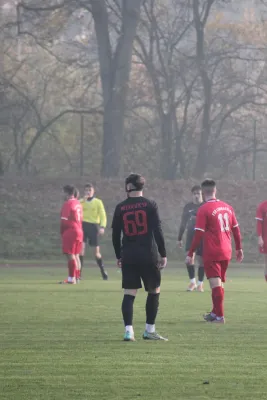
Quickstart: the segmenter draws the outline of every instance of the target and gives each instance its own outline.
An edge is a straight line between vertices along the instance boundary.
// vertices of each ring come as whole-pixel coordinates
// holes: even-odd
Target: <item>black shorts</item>
[[[85,222],[82,223],[83,231],[83,241],[84,243],[88,243],[91,247],[95,247],[99,246],[99,238],[98,225],[96,224]]]
[[[126,262],[122,261],[122,289],[137,289],[142,288],[142,281],[147,292],[152,291],[159,287],[161,283],[161,273],[158,268],[158,263],[154,261],[150,263],[143,263],[145,264]]]
[[[194,231],[189,231],[191,230],[187,231],[185,247],[185,251],[188,252],[190,249],[193,239],[194,235]],[[202,256],[203,252],[203,241],[201,241],[201,243],[199,247],[198,247],[196,251],[196,255],[201,256]]]

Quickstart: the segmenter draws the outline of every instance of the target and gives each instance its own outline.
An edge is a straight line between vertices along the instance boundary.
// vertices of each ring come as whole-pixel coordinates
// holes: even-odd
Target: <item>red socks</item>
[[[68,261],[68,265],[69,277],[73,278],[76,277],[76,261],[73,259]]]
[[[215,302],[215,297],[213,289],[212,290],[212,303],[213,305],[212,312],[215,316],[216,315],[216,311],[215,304],[216,300]]]
[[[223,317],[224,315],[224,288],[223,288],[220,286],[219,286],[212,289],[212,294],[213,308],[212,312],[218,317]]]

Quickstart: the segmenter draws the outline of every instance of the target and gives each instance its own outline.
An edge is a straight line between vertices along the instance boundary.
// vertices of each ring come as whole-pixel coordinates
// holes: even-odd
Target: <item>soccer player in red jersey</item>
[[[78,192],[74,186],[66,185],[63,189],[65,197],[65,202],[61,210],[61,222],[60,229],[62,241],[62,252],[66,255],[68,262],[68,280],[62,282],[64,283],[75,284],[79,278],[79,266],[78,262],[79,257],[82,247],[83,236],[82,225],[82,207],[78,199],[77,200]]]
[[[257,230],[258,242],[259,250],[261,254],[264,254],[265,260],[265,264],[264,271],[265,279],[267,282],[267,201],[262,201],[257,208],[256,214],[257,226]]]
[[[236,248],[236,258],[239,263],[243,260],[243,254],[240,231],[234,210],[230,205],[216,198],[216,182],[207,178],[201,185],[204,198],[206,202],[199,208],[197,213],[194,238],[186,260],[187,263],[191,262],[194,253],[203,238],[203,253],[204,269],[212,291],[212,299],[213,307],[212,311],[203,317],[208,322],[221,323],[225,323],[224,312],[224,291],[223,282],[225,282],[226,274],[227,269],[232,256],[231,232],[233,234]]]

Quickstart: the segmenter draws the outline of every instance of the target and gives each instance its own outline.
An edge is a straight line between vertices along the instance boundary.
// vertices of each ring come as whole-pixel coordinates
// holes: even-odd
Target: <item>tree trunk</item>
[[[162,135],[161,150],[161,157],[160,170],[162,179],[169,180],[173,179],[173,168],[172,145],[172,128],[171,113],[162,113],[161,118],[161,131]]]
[[[194,22],[196,33],[196,62],[203,86],[204,104],[200,142],[198,150],[198,153],[193,174],[195,178],[199,179],[203,177],[207,167],[208,151],[209,140],[211,129],[210,115],[212,98],[212,83],[208,76],[205,49],[204,31],[211,7],[215,0],[207,0],[204,6],[204,10],[202,20],[201,20],[199,8],[199,0],[193,0],[193,8]]]
[[[200,137],[200,141],[194,172],[194,177],[198,179],[202,178],[205,172],[206,172],[208,156],[208,151],[210,132],[210,121],[211,99],[212,97],[211,84],[208,77],[206,73],[204,73],[202,79],[203,85],[203,89],[205,101],[204,106],[202,124],[202,128]]]
[[[83,176],[84,174],[84,115],[81,115],[80,120],[80,176]]]
[[[173,124],[175,132],[176,141],[175,146],[175,160],[173,170],[173,179],[175,179],[176,178],[177,168],[179,164],[179,174],[181,178],[185,178],[186,176],[186,169],[184,152],[182,148],[182,141],[187,122],[186,123],[186,118],[181,128],[179,130],[176,113],[174,110],[173,117]]]
[[[0,153],[0,176],[3,176],[4,174],[4,165],[3,156],[1,152]]]
[[[137,27],[140,18],[141,6],[142,0],[124,0],[122,3],[122,17],[120,34],[114,55],[112,57],[112,52],[109,33],[108,11],[105,0],[92,0],[92,12],[94,20],[98,47],[100,70],[104,104],[103,133],[102,158],[102,175],[105,177],[118,177],[122,171],[123,161],[123,145],[124,117],[130,76],[133,45]]]

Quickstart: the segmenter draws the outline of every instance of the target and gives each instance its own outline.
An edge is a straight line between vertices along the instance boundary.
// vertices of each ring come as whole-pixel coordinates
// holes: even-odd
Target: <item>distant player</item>
[[[265,279],[267,282],[267,201],[262,201],[264,202],[260,203],[258,207],[256,212],[257,228],[258,244],[260,253],[265,255],[264,256],[265,263],[264,270]]]
[[[202,191],[200,185],[196,185],[191,188],[192,197],[192,201],[186,204],[184,208],[180,225],[178,237],[178,244],[181,249],[182,245],[182,240],[185,230],[187,230],[185,248],[186,254],[189,250],[193,239],[196,219],[196,215],[197,211],[203,202],[202,195]],[[204,276],[204,269],[202,255],[202,243],[196,251],[195,255],[192,260],[192,264],[188,265],[187,266],[188,275],[190,280],[190,283],[186,291],[193,292],[196,288],[198,292],[204,292],[203,284]],[[196,261],[198,268],[198,284],[196,284],[195,273],[195,268],[194,261]]]
[[[113,229],[112,238],[118,266],[122,268],[122,286],[124,290],[124,296],[122,304],[122,311],[125,328],[124,341],[134,341],[133,318],[133,306],[136,294],[138,289],[142,288],[142,281],[147,292],[148,292],[146,304],[146,327],[143,335],[143,339],[150,340],[167,340],[155,332],[155,322],[158,310],[159,302],[161,278],[161,274],[160,270],[166,267],[167,262],[165,244],[158,212],[158,208],[155,202],[143,197],[143,188],[146,180],[140,175],[136,174],[130,174],[126,180],[125,185],[128,198],[121,203],[117,205],[113,216],[112,229]],[[162,258],[158,261],[158,252]]]
[[[82,209],[81,205],[79,201],[76,197],[78,194],[77,190],[74,186],[66,185],[63,189],[65,197],[65,202],[61,210],[61,221],[60,228],[62,243],[62,252],[66,255],[68,262],[68,279],[60,283],[76,284],[77,280],[79,277],[79,263],[77,263],[78,258],[80,253],[82,249],[83,233],[82,228]]]
[[[232,256],[231,232],[233,233],[236,250],[236,258],[239,263],[243,260],[243,252],[241,244],[241,239],[240,230],[236,218],[234,210],[231,206],[224,202],[216,199],[216,185],[215,181],[207,179],[201,185],[205,203],[199,209],[197,214],[194,238],[186,260],[187,264],[191,262],[194,253],[203,238],[203,251],[204,269],[212,291],[212,298],[213,308],[211,312],[203,317],[207,322],[220,323],[225,323],[224,312],[224,290],[222,282],[225,282],[227,269]]]
[[[94,247],[94,253],[95,259],[100,270],[103,280],[108,280],[108,275],[104,268],[103,261],[100,251],[99,240],[99,236],[104,234],[107,222],[106,214],[104,206],[102,201],[95,197],[95,190],[92,184],[88,183],[90,184],[85,185],[84,192],[84,198],[80,200],[83,210],[83,247],[80,255],[81,271],[82,271],[84,259],[86,244],[88,243],[90,247]]]

